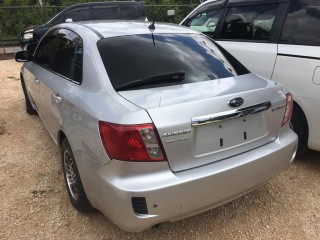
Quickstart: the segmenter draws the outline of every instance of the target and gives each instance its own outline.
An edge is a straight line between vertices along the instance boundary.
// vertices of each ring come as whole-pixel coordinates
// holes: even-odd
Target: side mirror
[[[66,24],[67,23],[69,23],[73,22],[73,19],[72,18],[69,18],[65,19]]]
[[[18,62],[25,62],[32,61],[32,57],[31,53],[27,50],[22,50],[24,51],[19,51],[15,53],[15,60]]]

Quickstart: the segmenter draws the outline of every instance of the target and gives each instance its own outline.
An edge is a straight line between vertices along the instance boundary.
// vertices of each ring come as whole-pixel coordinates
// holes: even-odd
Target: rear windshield
[[[116,37],[103,39],[98,42],[98,48],[108,75],[115,90],[124,90],[149,88],[191,83],[226,78],[236,75],[235,70],[211,40],[204,36],[199,34],[146,34],[144,35],[135,35]]]

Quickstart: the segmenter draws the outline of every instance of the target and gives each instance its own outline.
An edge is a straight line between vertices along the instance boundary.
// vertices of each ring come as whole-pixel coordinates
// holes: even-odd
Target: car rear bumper
[[[275,141],[255,149],[230,158],[192,169],[174,173],[170,169],[167,162],[151,163],[139,163],[125,162],[113,160],[107,165],[103,165],[91,159],[82,152],[76,152],[76,158],[82,181],[89,200],[93,206],[99,210],[123,230],[134,232],[142,231],[156,224],[167,221],[175,221],[210,209],[232,200],[251,191],[267,181],[272,177],[288,167],[295,157],[297,142],[296,134],[287,128],[281,130],[280,135]],[[148,211],[148,214],[136,214],[132,208],[132,197],[140,197],[145,198]]]

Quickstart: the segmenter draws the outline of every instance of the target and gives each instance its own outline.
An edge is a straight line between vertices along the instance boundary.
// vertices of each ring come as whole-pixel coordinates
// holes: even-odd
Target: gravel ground
[[[0,239],[168,239],[295,239],[320,239],[320,152],[309,151],[305,156],[297,159],[287,171],[271,180],[268,184],[253,192],[232,202],[199,215],[178,222],[161,224],[159,228],[153,228],[144,232],[135,234],[123,232],[97,211],[93,211],[87,214],[78,213],[70,204],[65,190],[59,153],[48,133],[38,117],[27,115],[25,111],[24,99],[19,80],[19,69],[21,65],[11,60],[0,61],[0,195]]]

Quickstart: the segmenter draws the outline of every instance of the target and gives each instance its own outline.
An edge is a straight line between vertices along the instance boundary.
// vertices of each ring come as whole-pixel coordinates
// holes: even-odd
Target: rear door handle
[[[40,84],[40,80],[36,79],[35,78],[35,83],[36,85]]]
[[[62,98],[60,97],[58,93],[54,94],[53,93],[53,98],[55,103],[58,104],[60,104],[62,102]]]

